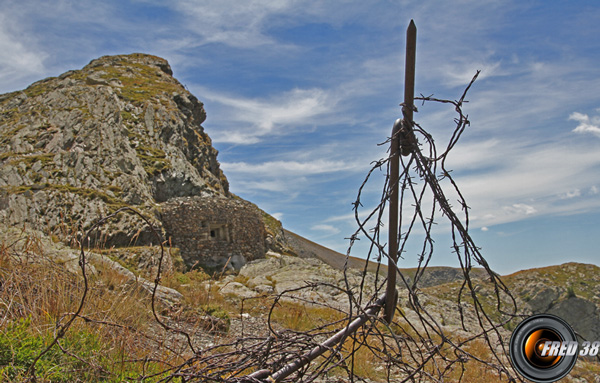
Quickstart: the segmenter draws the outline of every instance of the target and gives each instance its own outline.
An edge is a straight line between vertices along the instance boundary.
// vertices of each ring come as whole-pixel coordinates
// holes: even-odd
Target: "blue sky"
[[[465,0],[461,1],[192,1],[4,1],[0,9],[0,93],[24,88],[33,81],[79,68],[101,55],[144,52],[168,59],[177,78],[204,103],[208,116],[204,126],[220,153],[219,159],[234,192],[279,218],[288,229],[344,253],[354,229],[351,204],[371,162],[385,156],[385,149],[377,145],[386,139],[399,112],[402,99],[405,29],[412,18],[418,27],[416,93],[456,100],[477,69],[483,72],[469,93],[465,110],[472,123],[447,162],[470,207],[472,235],[493,269],[501,273],[571,261],[600,264],[600,42],[600,4],[596,1]],[[414,117],[440,144],[447,140],[453,127],[453,110],[426,103]],[[442,223],[432,264],[458,266],[447,244]],[[366,207],[378,201],[381,185],[374,181],[363,200]],[[414,266],[417,256],[408,252],[400,266]],[[364,249],[359,245],[351,254],[359,257]]]

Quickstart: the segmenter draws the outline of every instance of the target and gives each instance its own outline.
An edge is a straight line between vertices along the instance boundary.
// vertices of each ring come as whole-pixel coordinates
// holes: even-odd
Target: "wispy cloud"
[[[248,196],[258,193],[274,195],[280,198],[280,203],[284,204],[307,193],[319,194],[323,193],[323,198],[333,191],[321,190],[325,187],[319,184],[326,183],[335,184],[336,179],[344,178],[360,170],[359,164],[351,161],[335,160],[321,158],[312,160],[279,160],[253,163],[247,162],[224,162],[220,165],[232,183],[233,192],[241,191]]]
[[[330,173],[334,173],[356,169],[356,164],[351,162],[339,161],[334,161],[323,159],[319,159],[305,162],[291,161],[272,161],[255,164],[243,162],[229,163],[226,162],[221,164],[225,171],[233,173],[243,173],[255,175],[259,175],[273,177],[294,177]]]
[[[319,224],[311,227],[311,230],[324,234],[331,235],[339,234],[341,232],[340,229],[334,226],[326,224]]]
[[[379,24],[386,22],[391,23],[396,20],[395,16],[384,8],[373,7],[369,4],[360,2],[346,2],[346,6],[342,6],[338,3],[325,0],[314,0],[308,1],[286,0],[275,1],[269,0],[256,0],[241,2],[234,0],[210,0],[206,1],[184,0],[171,1],[169,6],[183,14],[187,20],[186,29],[198,36],[194,44],[199,45],[218,43],[235,48],[250,49],[267,46],[286,49],[293,48],[288,43],[279,41],[278,37],[272,34],[272,29],[282,26],[291,27],[308,23],[326,23],[338,28],[347,23],[369,25],[375,27]]]
[[[199,1],[187,0],[172,1],[172,6],[187,17],[187,29],[196,33],[199,38],[195,40],[195,45],[203,45],[213,43],[220,43],[237,48],[253,49],[263,45],[272,44],[274,40],[265,32],[265,26],[272,15],[284,14],[292,6],[293,2],[287,1],[256,0],[243,2],[232,0]]]
[[[317,119],[331,112],[337,102],[335,98],[327,92],[321,89],[293,89],[268,99],[260,98],[246,98],[239,96],[232,96],[226,95],[206,89],[199,89],[199,93],[206,99],[218,104],[218,106],[227,110],[220,113],[217,123],[220,127],[213,135],[213,141],[218,142],[231,143],[243,145],[254,144],[261,141],[266,136],[280,134],[284,128],[292,130],[296,128],[310,126],[316,123]]]
[[[492,76],[497,75],[501,68],[501,62],[488,62],[483,58],[476,61],[469,60],[469,59],[459,62],[448,63],[441,66],[441,70],[445,73],[444,83],[448,86],[453,87],[464,86],[470,82],[477,70],[482,71],[478,77],[479,81]]]
[[[517,204],[513,204],[510,206],[503,206],[503,209],[510,213],[509,214],[513,215],[528,216],[536,213],[537,211],[535,207],[523,203],[519,203]]]
[[[580,197],[582,194],[580,189],[575,189],[565,193],[562,198],[566,199],[577,198],[575,197]]]
[[[10,20],[8,16],[0,13],[0,53],[0,81],[3,83],[2,87],[9,91],[11,85],[23,78],[32,78],[37,75],[38,76],[44,72],[44,60],[47,56],[44,52],[34,48],[38,44],[33,37],[24,35],[23,31],[19,31],[13,20]]]
[[[574,112],[569,116],[569,120],[577,121],[579,123],[577,127],[572,132],[579,133],[588,133],[600,137],[600,116],[594,116],[590,118],[589,115],[580,113],[578,112]]]
[[[456,180],[471,208],[471,218],[476,226],[490,226],[501,223],[513,222],[537,216],[548,216],[600,209],[600,201],[592,193],[597,189],[594,184],[597,179],[597,171],[600,161],[594,148],[589,145],[577,146],[561,145],[557,142],[541,144],[533,146],[529,143],[506,143],[502,150],[489,151],[483,164],[490,163],[490,159],[497,161],[495,167],[483,167],[481,172],[476,171],[470,174],[455,174]],[[479,160],[478,156],[470,158],[476,164]],[[590,191],[584,194],[582,190]]]

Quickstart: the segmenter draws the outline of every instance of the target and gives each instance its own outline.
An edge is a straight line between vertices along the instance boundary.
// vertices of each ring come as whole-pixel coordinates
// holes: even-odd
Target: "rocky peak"
[[[156,67],[168,76],[173,76],[173,72],[167,60],[156,56],[140,53],[136,53],[127,55],[104,56],[93,60],[86,66],[82,69],[84,70],[97,67],[117,67],[121,65],[130,66],[132,65],[150,67]]]
[[[104,216],[122,206],[131,206],[160,219],[160,203],[183,197],[206,198],[230,198],[228,182],[219,165],[216,151],[201,124],[207,119],[203,104],[174,78],[168,62],[162,58],[143,54],[100,57],[79,70],[74,70],[36,82],[24,90],[0,95],[0,221],[10,225],[28,223],[55,231],[61,226],[79,224],[84,229],[100,216]],[[143,224],[138,218],[123,214],[117,225],[107,229],[106,239],[111,244],[128,244],[137,232],[137,241],[152,242],[152,236],[142,230]]]

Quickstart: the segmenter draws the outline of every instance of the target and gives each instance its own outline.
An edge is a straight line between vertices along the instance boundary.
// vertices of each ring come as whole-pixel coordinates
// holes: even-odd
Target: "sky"
[[[386,156],[386,147],[379,145],[389,137],[394,120],[400,117],[403,92],[405,31],[412,18],[417,26],[416,93],[457,100],[477,70],[482,72],[468,94],[464,109],[471,123],[446,161],[469,206],[471,235],[492,268],[501,274],[571,261],[600,264],[600,9],[598,1],[464,0],[449,1],[223,0],[55,1],[3,0],[0,9],[0,93],[23,89],[36,80],[80,68],[99,56],[140,52],[167,58],[177,79],[205,104],[208,117],[203,125],[219,152],[219,160],[233,191],[281,220],[285,228],[345,254],[356,227],[351,206],[372,163]],[[454,127],[452,108],[425,103],[413,117],[443,147]],[[441,217],[432,265],[459,266],[447,240],[449,233]],[[379,202],[384,175],[378,173],[361,198],[366,210]],[[400,262],[401,267],[414,267],[418,255],[409,251]],[[366,243],[356,245],[350,254],[361,258],[366,252]]]

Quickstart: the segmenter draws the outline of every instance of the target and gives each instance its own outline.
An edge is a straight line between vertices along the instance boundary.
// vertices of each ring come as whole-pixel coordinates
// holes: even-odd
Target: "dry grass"
[[[38,382],[116,382],[147,376],[156,376],[145,380],[151,382],[168,373],[170,365],[183,362],[187,356],[169,340],[169,335],[156,322],[151,310],[151,295],[137,284],[113,269],[102,264],[88,268],[89,289],[81,317],[75,320],[59,342],[35,364]],[[23,236],[17,241],[0,241],[0,381],[23,381],[31,374],[28,370],[36,356],[52,342],[58,324],[64,324],[78,308],[84,289],[83,277],[66,270],[65,264],[59,264],[46,255],[43,241],[33,236]],[[185,299],[194,299],[190,293]],[[194,274],[187,279],[199,277]]]
[[[112,268],[97,265],[89,274],[90,287],[82,316],[89,320],[77,319],[61,341],[62,350],[56,346],[36,364],[37,382],[117,382],[147,377],[146,382],[154,382],[171,373],[170,366],[181,363],[191,356],[169,341],[167,335],[157,323],[150,309],[150,295],[137,285]],[[79,305],[83,288],[81,275],[70,272],[47,256],[42,241],[30,236],[15,242],[0,242],[0,381],[19,382],[26,380],[31,362],[53,339],[57,321],[64,321]],[[429,344],[418,343],[420,333],[399,315],[391,328],[379,324],[367,334],[362,330],[345,341],[336,357],[340,364],[326,373],[334,379],[345,376],[351,371],[354,376],[375,381],[397,381],[407,376],[407,371],[396,367],[388,368],[388,358],[393,354],[413,365],[424,362],[423,371],[435,378],[466,383],[507,381],[481,360],[491,363],[495,362],[488,346],[480,339],[464,344],[464,363],[448,363],[456,358],[455,349],[447,343],[434,350],[442,342],[434,336]],[[209,314],[227,320],[230,313],[237,314],[243,311],[255,315],[267,315],[274,300],[267,296],[245,300],[243,309],[240,301],[221,296],[214,285],[207,289],[208,275],[200,271],[174,272],[161,279],[164,285],[177,289],[184,297],[182,304],[175,309],[164,307],[160,308],[162,314],[192,330],[202,327],[197,318]],[[271,321],[279,327],[301,332],[312,332],[322,327],[326,331],[336,331],[347,323],[345,313],[330,308],[282,300],[273,307]],[[599,363],[581,359],[566,381],[578,378],[592,380],[600,371]],[[422,350],[433,352],[435,357],[426,362],[428,354]],[[399,345],[392,340],[390,331],[401,341]]]
[[[309,331],[320,327],[330,323],[336,323],[346,318],[346,314],[332,308],[319,306],[309,306],[289,301],[279,301],[272,310],[271,320],[285,328],[296,331]]]

